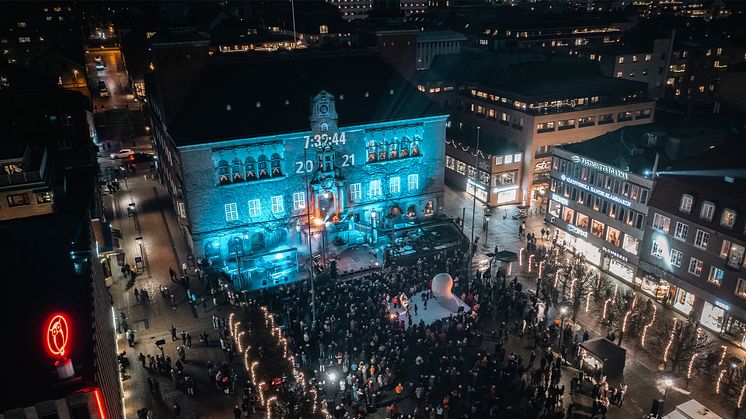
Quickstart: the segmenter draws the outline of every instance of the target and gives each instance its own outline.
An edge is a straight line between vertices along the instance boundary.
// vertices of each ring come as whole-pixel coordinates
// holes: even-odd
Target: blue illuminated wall
[[[307,253],[306,239],[297,230],[308,223],[304,208],[294,208],[294,193],[306,193],[306,176],[311,183],[312,195],[305,194],[305,204],[311,206],[312,217],[323,217],[315,196],[333,196],[335,212],[342,222],[357,220],[362,225],[371,223],[371,210],[384,217],[392,211],[411,212],[409,220],[421,221],[434,216],[442,204],[444,173],[446,115],[361,125],[337,127],[333,96],[326,98],[332,107],[321,107],[330,115],[318,115],[311,112],[308,131],[179,147],[182,171],[183,193],[189,227],[189,237],[195,255],[223,259],[231,257],[238,246],[249,257],[281,249],[297,247],[300,254]],[[247,171],[254,167],[254,175],[259,176],[259,160],[263,156],[267,157],[268,178],[246,181]],[[406,144],[409,156],[401,157],[402,148],[395,153],[396,158],[389,158],[393,143]],[[225,205],[236,203],[237,220],[227,221]],[[385,148],[387,160],[368,162],[368,153],[375,148],[377,158]],[[381,180],[381,196],[371,196],[370,182]],[[261,213],[250,214],[250,200],[259,200]],[[324,156],[331,156],[334,168],[323,168]],[[399,179],[399,192],[391,190],[391,178]],[[277,198],[273,209],[273,197],[282,196],[282,209],[278,208]],[[411,184],[409,175],[417,175],[417,185]],[[412,156],[412,144],[416,144],[418,156]],[[236,173],[242,174],[238,182],[232,182]],[[354,196],[358,183],[361,196]],[[334,220],[327,215],[326,222]]]

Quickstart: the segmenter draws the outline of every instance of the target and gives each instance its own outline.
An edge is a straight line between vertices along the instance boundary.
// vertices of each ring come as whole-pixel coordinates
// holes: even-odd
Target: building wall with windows
[[[647,283],[676,310],[690,317],[708,329],[733,340],[741,346],[746,347],[746,270],[744,266],[744,254],[746,250],[746,209],[740,199],[746,191],[743,179],[691,176],[661,175],[652,196],[649,216],[646,225],[647,233],[641,248],[640,281]]]
[[[647,204],[653,184],[652,180],[623,168],[611,166],[586,157],[575,152],[554,147],[552,153],[548,198],[545,219],[556,228],[554,236],[557,242],[577,251],[589,262],[629,283],[633,283],[640,254],[640,244],[643,240],[645,219],[648,213]]]

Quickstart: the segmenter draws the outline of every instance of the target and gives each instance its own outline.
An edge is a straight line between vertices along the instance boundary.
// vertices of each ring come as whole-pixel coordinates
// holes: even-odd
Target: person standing
[[[186,333],[186,346],[189,348],[191,348],[192,344],[192,338],[190,334],[191,333]]]
[[[171,326],[171,333],[172,341],[176,341],[177,340],[177,336],[176,329],[172,324]]]
[[[174,416],[176,419],[180,419],[181,417],[181,407],[175,402],[174,401],[173,408],[173,412]]]

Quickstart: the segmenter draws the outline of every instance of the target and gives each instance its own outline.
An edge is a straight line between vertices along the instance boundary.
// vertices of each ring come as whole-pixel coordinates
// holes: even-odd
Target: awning
[[[515,252],[509,251],[507,251],[503,250],[494,255],[496,259],[505,262],[514,262],[518,261],[518,256]]]

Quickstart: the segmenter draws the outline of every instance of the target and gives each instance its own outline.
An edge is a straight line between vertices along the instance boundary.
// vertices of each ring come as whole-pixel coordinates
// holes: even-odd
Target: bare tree
[[[705,354],[711,351],[714,344],[709,334],[704,331],[695,323],[671,319],[667,319],[656,322],[653,326],[651,348],[654,354],[658,356],[664,364],[667,364],[672,372],[677,373],[683,368],[686,368],[694,355],[701,354]]]
[[[583,258],[575,257],[563,270],[559,277],[559,281],[562,285],[562,292],[571,311],[571,316],[574,323],[577,319],[577,315],[590,296],[593,288],[594,277],[590,273],[587,267],[583,262]]]

